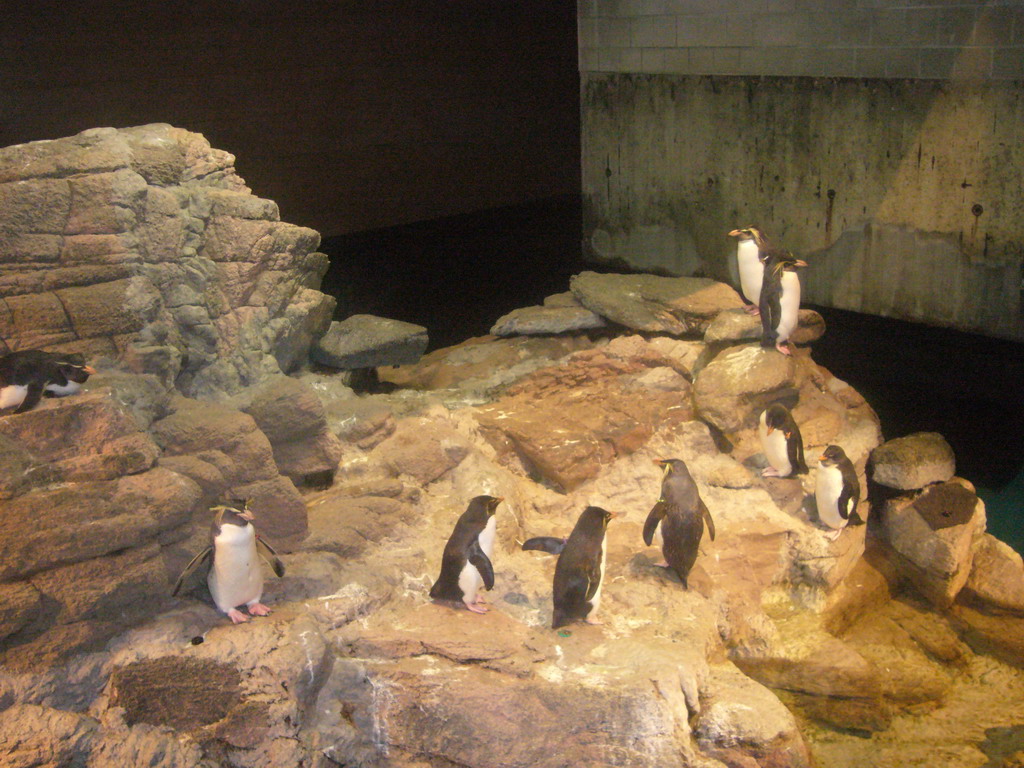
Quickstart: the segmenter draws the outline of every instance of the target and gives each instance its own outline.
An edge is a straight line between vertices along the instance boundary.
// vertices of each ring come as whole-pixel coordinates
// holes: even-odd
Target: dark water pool
[[[568,290],[569,276],[586,268],[580,253],[581,210],[578,198],[564,197],[514,207],[324,240],[322,248],[332,259],[323,289],[339,298],[338,318],[355,313],[376,314],[427,326],[432,350],[486,333],[497,318],[513,309],[541,302],[545,296]],[[955,331],[838,310],[816,307],[825,317],[829,330],[814,347],[814,359],[859,390],[878,412],[887,440],[918,431],[940,431],[956,453],[958,474],[974,482],[988,507],[989,531],[1024,553],[1024,402],[1020,388],[1024,378],[1024,345]]]

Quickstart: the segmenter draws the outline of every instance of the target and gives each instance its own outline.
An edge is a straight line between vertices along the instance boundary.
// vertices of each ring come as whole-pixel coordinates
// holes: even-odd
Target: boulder
[[[922,432],[888,441],[874,449],[871,454],[872,474],[873,481],[897,490],[914,490],[923,488],[929,484],[949,481],[955,474],[955,459],[952,449],[939,433]]]
[[[343,321],[333,321],[328,331],[311,348],[311,358],[316,362],[335,368],[346,370],[369,368],[380,366],[411,364],[418,362],[428,343],[427,328],[409,323],[368,315],[353,315]]]
[[[723,310],[742,307],[742,301],[734,289],[724,284],[705,278],[676,277],[672,278],[643,274],[624,275],[584,272],[572,277],[570,285],[572,293],[583,306],[615,323],[634,330],[676,335],[703,334],[712,320]]]
[[[532,335],[545,335],[597,329],[608,325],[603,318],[587,309],[579,306],[538,306],[517,309],[499,318],[491,328],[490,333],[497,336]]]
[[[985,522],[984,503],[973,494],[954,482],[930,487],[916,497],[898,497],[887,502],[881,515],[883,537],[893,552],[899,573],[909,579],[920,592],[939,608],[949,607],[968,579],[972,566],[974,546],[984,532]],[[944,509],[955,524],[946,525],[942,519]],[[953,505],[949,507],[940,502],[945,499]]]
[[[705,331],[704,340],[706,344],[721,344],[759,341],[763,333],[760,317],[748,315],[743,309],[732,309],[719,313]],[[807,345],[821,338],[825,331],[825,321],[817,311],[802,308],[798,313],[798,324],[790,338],[791,342],[798,345]]]
[[[986,533],[982,537],[974,552],[970,574],[958,599],[972,605],[981,607],[990,612],[1004,612],[1024,617],[1024,563],[1020,554],[1008,545]]]
[[[779,354],[776,350],[753,346],[741,346],[725,350],[699,371],[694,382],[694,399],[701,418],[726,433],[755,425],[762,411],[773,402],[796,393],[796,365],[791,357]]]
[[[469,454],[470,448],[468,441],[451,426],[427,418],[415,418],[401,421],[392,435],[384,440],[373,449],[370,461],[385,467],[395,476],[407,475],[423,486],[434,481],[459,464]]]

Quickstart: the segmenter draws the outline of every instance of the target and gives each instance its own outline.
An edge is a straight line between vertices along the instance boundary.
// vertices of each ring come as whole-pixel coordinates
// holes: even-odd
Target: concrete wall
[[[36,0],[5,5],[0,33],[0,146],[72,135],[90,127],[168,123],[204,134],[212,144],[236,154],[238,171],[258,194],[278,202],[283,218],[334,235],[515,204],[550,196],[579,193],[579,137],[575,10],[571,5],[538,0],[494,3],[466,0],[432,3],[403,0],[381,3],[358,0],[195,0],[180,3],[68,2]]]
[[[1024,255],[1024,88],[1019,80],[1005,79],[1009,54],[1024,64],[1024,6],[911,5],[873,1],[830,3],[828,15],[799,0],[622,2],[580,4],[584,245],[589,257],[678,274],[704,274],[734,281],[734,244],[725,234],[734,227],[755,224],[810,262],[804,281],[806,301],[1023,339],[1021,267]],[[928,78],[923,62],[951,50],[949,77]],[[885,79],[865,67],[871,57],[903,64],[884,67]],[[901,45],[896,48],[890,23],[899,23]],[[785,74],[837,75],[765,77],[766,69]],[[971,42],[952,47],[944,40]]]

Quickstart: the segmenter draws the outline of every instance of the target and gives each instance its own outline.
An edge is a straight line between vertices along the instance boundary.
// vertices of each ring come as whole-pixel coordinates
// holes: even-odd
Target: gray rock
[[[419,361],[428,343],[427,329],[417,325],[370,315],[353,315],[345,320],[332,322],[329,331],[314,344],[311,350],[311,358],[316,362],[332,367],[346,370],[415,363]]]
[[[789,390],[795,390],[795,364],[792,358],[779,354],[775,349],[765,349],[758,346],[742,346],[725,351],[713,360],[698,373],[694,383],[695,402],[702,418],[725,432],[731,432],[746,426],[752,426],[764,408]]]
[[[542,303],[544,307],[580,307],[582,306],[571,292],[565,292],[546,296]]]
[[[606,327],[607,323],[598,315],[583,307],[555,306],[519,308],[501,317],[490,330],[491,334],[498,336],[531,335],[553,334]]]
[[[712,320],[722,311],[743,306],[740,297],[730,286],[709,279],[684,277],[670,278],[644,274],[628,275],[584,272],[571,278],[571,291],[582,305],[607,319],[624,326],[641,331],[679,335],[704,332]]]
[[[728,343],[759,340],[762,335],[762,325],[759,317],[749,315],[742,310],[728,310],[720,313],[710,324],[705,333],[704,340],[707,344]],[[800,309],[798,315],[798,325],[791,338],[792,343],[800,345],[809,344],[821,338],[825,331],[825,322],[820,314],[811,309]]]
[[[1020,554],[1007,545],[989,534],[984,534],[979,545],[975,551],[970,575],[961,595],[968,600],[985,608],[1008,612],[1020,616],[1024,616],[1024,563]]]
[[[872,451],[873,481],[899,490],[916,490],[932,483],[949,481],[955,473],[955,459],[952,449],[940,434],[932,432],[921,432],[886,442]]]

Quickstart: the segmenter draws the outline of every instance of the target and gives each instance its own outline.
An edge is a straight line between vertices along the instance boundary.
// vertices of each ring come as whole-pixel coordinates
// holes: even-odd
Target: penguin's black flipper
[[[804,474],[808,472],[808,468],[806,464],[803,445],[802,436],[794,423],[791,431],[785,433],[788,457],[792,468],[791,474]]]
[[[699,498],[699,504],[700,512],[707,526],[710,538],[713,542],[715,538],[715,526],[709,510],[703,500]]]
[[[258,534],[256,536],[257,549],[264,559],[271,567],[276,576],[280,578],[284,576],[285,570],[284,565],[271,545]]]
[[[850,520],[851,513],[856,514],[854,511],[856,504],[856,500],[852,491],[849,485],[844,483],[844,486],[837,500],[837,508],[841,517],[846,520]]]
[[[493,567],[491,562],[480,546],[478,539],[475,539],[469,547],[467,560],[477,569],[484,583],[486,590],[491,590],[494,585],[494,576]]]
[[[647,546],[651,546],[653,541],[653,536],[658,525],[664,517],[667,512],[667,506],[666,502],[659,500],[651,510],[645,522],[643,530],[643,540]]]
[[[531,538],[525,541],[522,545],[522,550],[533,550],[542,551],[556,555],[560,554],[564,548],[566,539],[564,538],[545,536]]]
[[[190,576],[205,562],[210,558],[213,552],[212,546],[206,548],[192,559],[186,566],[178,578],[171,593],[172,597],[177,595],[186,579]]]
[[[26,412],[35,407],[41,400],[44,388],[44,383],[36,381],[27,384],[27,392],[24,400],[20,406],[13,412],[17,414]]]

